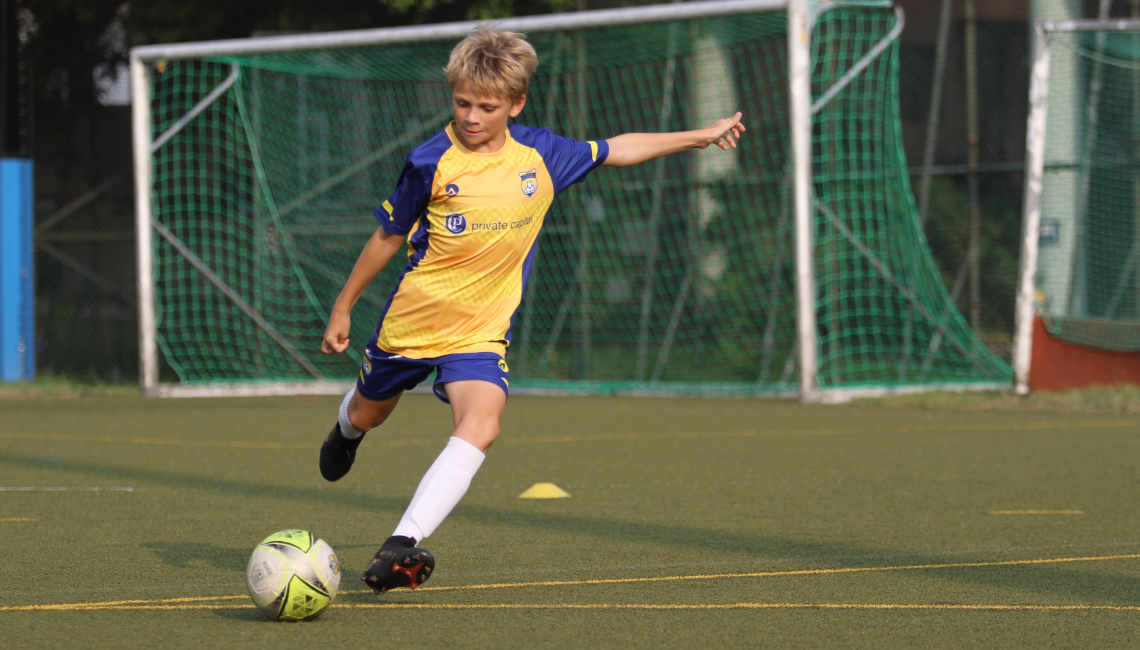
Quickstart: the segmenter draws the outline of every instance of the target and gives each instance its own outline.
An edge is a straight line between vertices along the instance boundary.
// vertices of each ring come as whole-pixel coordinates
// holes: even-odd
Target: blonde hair
[[[452,89],[465,82],[472,92],[480,95],[506,98],[512,100],[520,98],[527,92],[530,78],[538,64],[536,52],[521,33],[495,30],[491,25],[479,24],[476,32],[463,39],[451,52],[449,62],[444,71]]]

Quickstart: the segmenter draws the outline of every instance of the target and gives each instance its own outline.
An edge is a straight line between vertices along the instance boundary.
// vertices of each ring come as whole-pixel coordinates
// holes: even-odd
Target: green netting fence
[[[771,13],[530,34],[541,61],[519,122],[581,139],[601,139],[630,131],[690,130],[742,109],[749,130],[739,150],[690,152],[624,169],[603,168],[556,200],[544,227],[530,285],[512,328],[512,388],[754,395],[795,391],[797,381],[787,100],[786,14]],[[157,137],[236,71],[238,82],[154,154],[154,211],[157,219],[305,358],[307,368],[165,239],[156,238],[157,334],[162,353],[183,382],[351,379],[404,259],[402,254],[374,282],[354,310],[350,352],[338,357],[318,353],[327,314],[366,239],[378,226],[370,214],[392,189],[408,151],[450,121],[450,91],[441,71],[454,41],[170,61],[153,74],[153,130]],[[902,148],[898,107],[898,44],[895,40],[816,114],[814,134],[817,304],[820,388],[1006,382],[1012,372],[971,333],[938,278],[918,222]],[[822,14],[815,28],[813,94],[818,98],[890,34],[897,18],[889,8],[838,8]]]
[[[1103,32],[1049,33],[1051,55],[1041,220],[1037,271],[1038,309],[1051,333],[1061,339],[1089,347],[1119,351],[1140,351],[1140,33]]]

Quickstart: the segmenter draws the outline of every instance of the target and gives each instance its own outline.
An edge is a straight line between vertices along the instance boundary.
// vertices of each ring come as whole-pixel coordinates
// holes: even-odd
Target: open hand
[[[707,141],[699,147],[704,150],[709,144],[715,144],[725,151],[737,148],[737,141],[746,129],[741,121],[742,113],[738,112],[734,116],[719,120],[709,127],[703,130],[704,135],[707,136]]]
[[[326,354],[342,354],[349,346],[349,336],[351,321],[349,314],[344,312],[340,312],[334,309],[330,317],[328,325],[321,344],[321,351]]]

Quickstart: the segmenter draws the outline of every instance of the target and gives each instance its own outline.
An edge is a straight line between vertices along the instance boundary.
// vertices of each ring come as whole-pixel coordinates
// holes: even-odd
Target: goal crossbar
[[[223,55],[240,55],[385,45],[464,38],[484,21],[463,21],[428,25],[343,31],[326,33],[261,37],[133,47],[130,55],[144,62],[165,59],[204,58]],[[525,32],[557,31],[682,20],[785,10],[789,8],[789,0],[713,0],[538,16],[512,18],[494,21],[500,29]]]

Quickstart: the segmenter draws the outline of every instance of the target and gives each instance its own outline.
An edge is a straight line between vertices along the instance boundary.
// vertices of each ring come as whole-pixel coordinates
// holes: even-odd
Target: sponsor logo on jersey
[[[521,183],[521,190],[526,196],[530,197],[538,191],[537,176],[537,172],[536,168],[532,168],[531,170],[523,172],[519,172]]]
[[[445,227],[453,234],[461,234],[467,230],[467,221],[465,216],[460,213],[456,212],[446,215],[445,220]]]
[[[504,372],[509,372],[509,370],[508,366],[505,361],[505,360],[500,359],[498,362],[498,367]]]
[[[450,197],[456,197],[459,193],[459,187],[454,184],[450,184],[445,187],[446,194]]]

